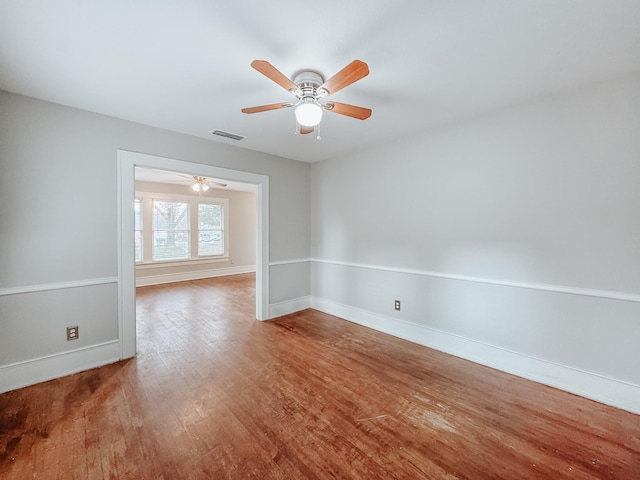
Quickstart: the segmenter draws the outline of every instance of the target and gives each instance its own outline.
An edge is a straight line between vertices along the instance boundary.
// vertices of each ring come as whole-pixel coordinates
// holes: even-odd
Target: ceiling
[[[542,95],[640,71],[640,0],[432,0],[414,1],[362,0],[310,2],[301,0],[190,0],[172,1],[0,0],[0,89],[237,146],[308,162],[337,157],[357,150],[478,115]],[[371,108],[374,115],[365,122],[326,112],[321,125],[322,141],[312,135],[296,135],[292,108],[249,115],[241,113],[240,108],[293,100],[293,96],[249,66],[253,59],[265,59],[289,77],[302,68],[317,70],[328,78],[356,58],[369,64],[370,75],[330,97],[337,101]],[[247,137],[239,142],[210,135],[215,128]]]
[[[191,194],[190,188],[195,183],[192,175],[140,167],[135,167],[135,181],[160,183],[184,186],[186,191]],[[256,192],[256,186],[251,184],[231,181],[226,179],[221,179],[209,177],[205,177],[211,184],[211,188],[217,189],[250,192]]]

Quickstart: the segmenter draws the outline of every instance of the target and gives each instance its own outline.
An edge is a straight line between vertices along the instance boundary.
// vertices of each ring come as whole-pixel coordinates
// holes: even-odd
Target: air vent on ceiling
[[[235,134],[219,130],[215,130],[211,132],[213,133],[211,134],[239,141],[245,138],[246,137]]]

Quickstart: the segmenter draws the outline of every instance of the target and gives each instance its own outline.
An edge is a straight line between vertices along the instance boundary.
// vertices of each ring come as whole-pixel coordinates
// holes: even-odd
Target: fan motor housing
[[[304,70],[296,73],[294,76],[292,81],[297,85],[301,92],[301,96],[298,98],[317,101],[318,93],[317,91],[320,85],[324,84],[324,80],[321,74],[315,71],[308,70]]]
[[[322,75],[318,72],[310,70],[304,70],[296,73],[293,78],[293,83],[301,87],[306,84],[311,84],[317,88],[324,83],[324,79]]]

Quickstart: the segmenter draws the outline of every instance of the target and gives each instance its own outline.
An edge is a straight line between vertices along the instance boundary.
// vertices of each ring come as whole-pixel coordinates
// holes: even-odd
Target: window
[[[223,209],[221,204],[204,204],[200,203],[198,206],[198,256],[220,255],[224,254]]]
[[[161,264],[169,262],[216,262],[228,260],[229,255],[228,234],[228,213],[229,199],[199,196],[195,197],[176,194],[154,193],[138,191],[135,196],[134,210],[135,214],[135,262],[144,268],[153,268],[151,264],[156,263]]]
[[[173,202],[153,199],[153,253],[152,257],[154,261],[163,260],[167,260],[186,259],[190,257],[190,237],[189,204],[185,202]]]
[[[142,202],[141,198],[135,198],[134,205],[134,219],[135,224],[134,228],[135,232],[135,262],[140,262],[143,258],[143,254],[142,247],[143,249],[142,228]]]

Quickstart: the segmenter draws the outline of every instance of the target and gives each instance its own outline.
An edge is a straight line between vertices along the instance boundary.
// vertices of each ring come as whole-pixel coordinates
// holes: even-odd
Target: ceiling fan
[[[227,187],[227,183],[220,182],[210,179],[206,177],[194,175],[190,176],[180,174],[178,175],[182,177],[188,179],[191,184],[191,188],[196,192],[202,193],[205,192],[211,188],[220,187],[222,188]]]
[[[255,69],[291,93],[297,98],[297,102],[283,102],[241,109],[243,113],[250,114],[279,109],[294,107],[296,120],[299,126],[299,134],[307,134],[313,132],[315,127],[319,126],[324,110],[362,120],[371,117],[372,109],[327,100],[320,102],[324,98],[335,93],[368,75],[369,71],[367,64],[356,59],[326,81],[319,72],[311,70],[303,70],[296,73],[291,80],[265,60],[254,60],[250,65]]]

